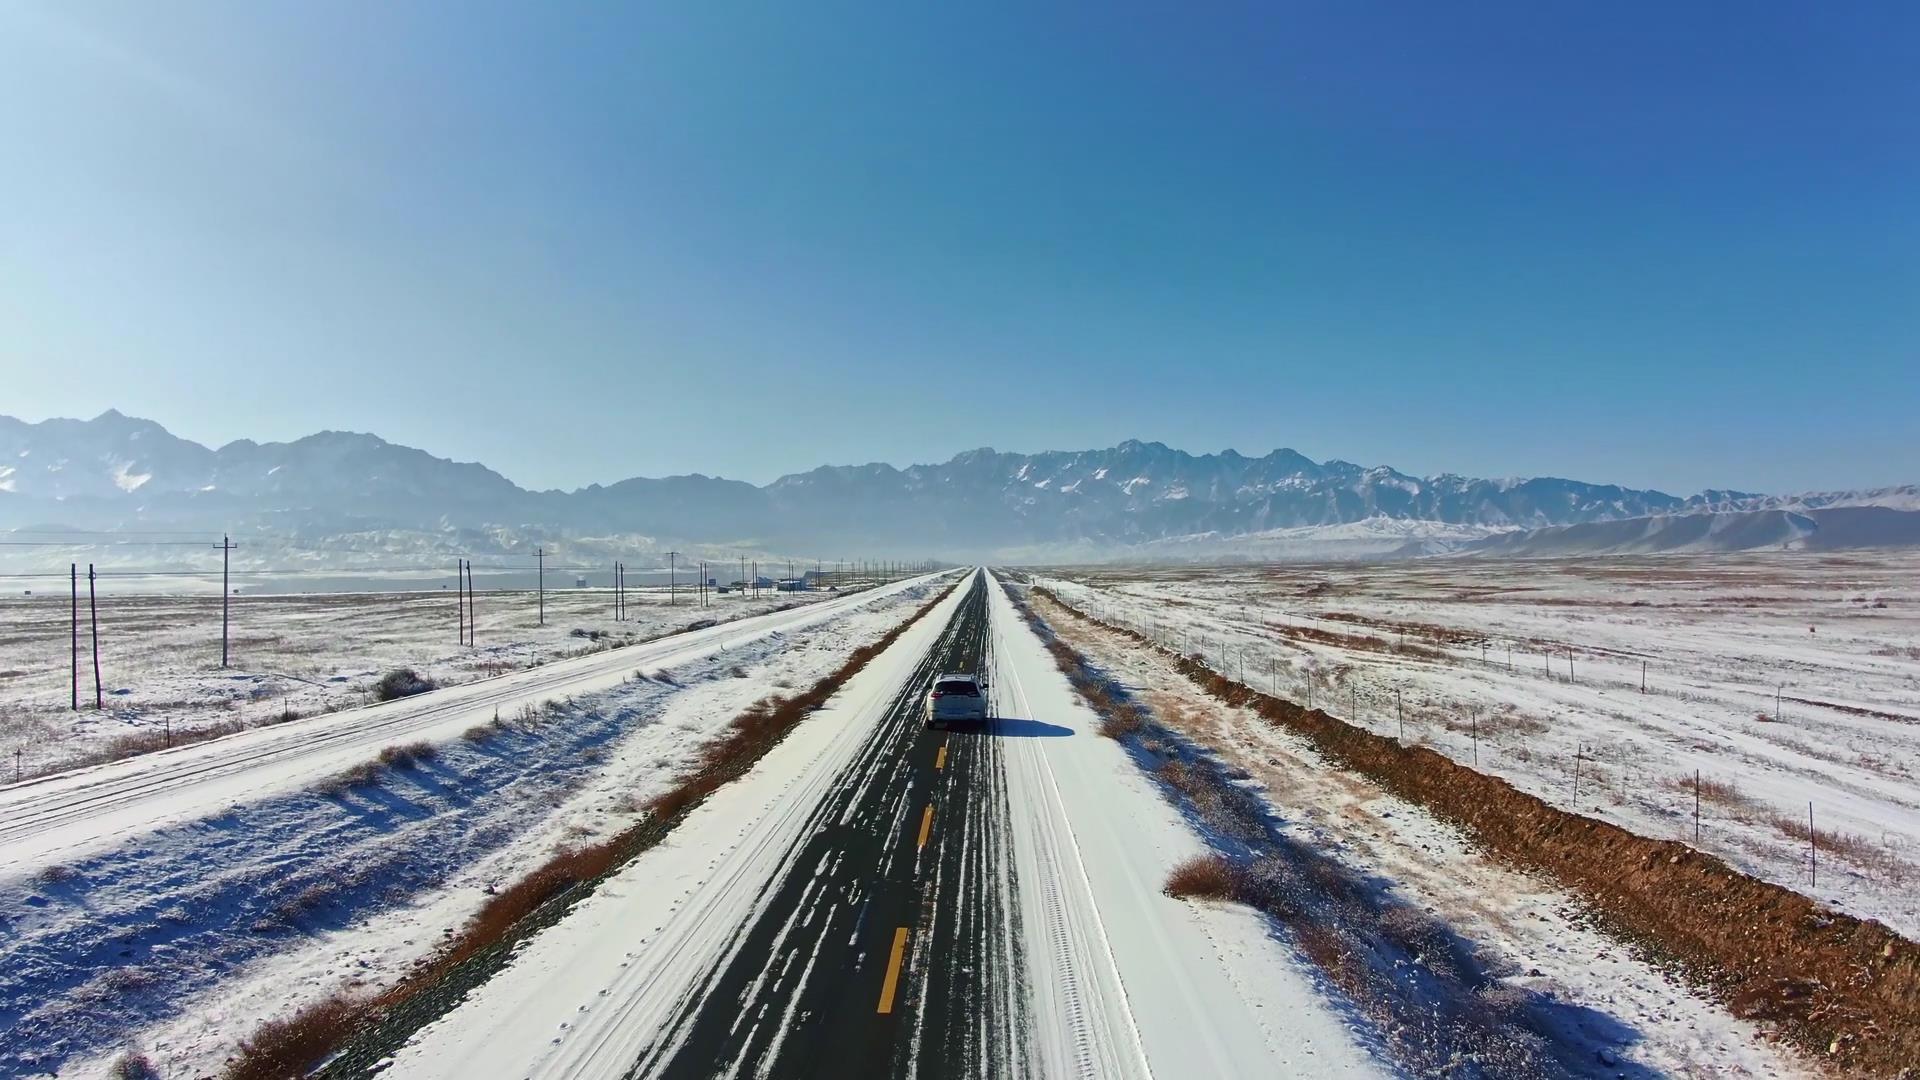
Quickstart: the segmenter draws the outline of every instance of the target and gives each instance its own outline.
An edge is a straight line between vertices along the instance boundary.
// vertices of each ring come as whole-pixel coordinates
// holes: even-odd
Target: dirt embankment
[[[1326,758],[1461,827],[1482,847],[1522,867],[1540,871],[1585,898],[1621,935],[1674,962],[1742,1017],[1771,1021],[1793,1043],[1852,1073],[1885,1076],[1920,1076],[1920,947],[1880,924],[1824,909],[1805,896],[1744,874],[1684,844],[1641,837],[1617,826],[1558,809],[1496,777],[1472,770],[1426,747],[1408,746],[1226,679],[1193,659],[1163,650],[1189,679],[1217,698],[1303,736]],[[1137,632],[1074,612],[1076,616],[1151,648],[1159,647]]]

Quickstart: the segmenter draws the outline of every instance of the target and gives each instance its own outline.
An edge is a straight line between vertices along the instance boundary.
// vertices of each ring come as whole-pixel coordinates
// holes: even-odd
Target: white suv
[[[958,721],[984,722],[987,718],[987,705],[984,680],[970,674],[943,674],[936,678],[928,694],[926,707],[925,726],[929,728],[946,725]]]

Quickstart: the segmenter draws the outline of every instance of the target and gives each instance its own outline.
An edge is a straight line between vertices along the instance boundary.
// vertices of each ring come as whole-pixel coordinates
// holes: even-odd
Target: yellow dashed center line
[[[878,1014],[889,1014],[892,1010],[899,976],[909,935],[909,928],[900,926],[896,932],[886,973],[877,1008]]]
[[[938,752],[936,760],[936,771],[943,770],[947,755],[947,744],[943,743]]]
[[[918,838],[917,848],[924,848],[929,838],[933,817],[933,808],[930,803],[925,808]]]

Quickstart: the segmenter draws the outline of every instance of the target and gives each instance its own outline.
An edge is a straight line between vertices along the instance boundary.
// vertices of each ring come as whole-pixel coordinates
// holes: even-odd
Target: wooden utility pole
[[[78,712],[78,639],[77,616],[77,564],[70,564],[71,586],[71,710]]]
[[[466,615],[464,559],[456,558],[456,585],[457,633],[460,644],[466,645]]]
[[[473,579],[471,560],[466,560],[465,565],[467,584],[467,599],[468,643],[470,647],[476,644],[477,636],[477,615],[476,592]]]
[[[230,553],[234,548],[229,535],[223,535],[223,539],[218,546],[223,556],[222,623],[222,658],[221,665],[224,669],[229,663],[230,591]]]
[[[677,606],[677,558],[679,554],[676,550],[668,553],[670,564],[670,606]]]
[[[96,711],[103,709],[101,678],[98,649],[97,604],[95,580],[96,576],[94,566],[90,563],[89,570],[90,624],[91,628],[93,667],[96,692]]]
[[[537,568],[538,612],[538,624],[544,627],[544,548],[536,548]]]

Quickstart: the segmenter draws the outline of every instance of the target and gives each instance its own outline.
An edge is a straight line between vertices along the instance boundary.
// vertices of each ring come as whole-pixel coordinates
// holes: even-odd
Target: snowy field
[[[1797,554],[1496,562],[1452,559],[1365,566],[1103,569],[1041,575],[1075,606],[1206,658],[1217,671],[1387,733],[1432,747],[1566,807],[1616,823],[1645,835],[1694,842],[1697,771],[1700,846],[1744,870],[1920,937],[1920,554],[1825,556]],[[1809,803],[1818,840],[1817,867],[1808,843]]]
[[[297,758],[265,745],[307,727],[341,728],[362,713],[278,726],[97,770],[162,772],[169,758],[245,758],[248,798],[214,796],[108,839],[76,823],[70,846],[0,872],[0,1074],[100,1075],[128,1047],[143,1053],[167,1075],[216,1075],[237,1041],[265,1020],[342,989],[384,986],[432,950],[503,883],[515,880],[560,847],[594,842],[635,822],[646,802],[694,765],[700,748],[757,699],[811,684],[910,615],[946,582],[936,579],[885,586],[829,603],[492,682],[499,687],[592,663],[546,704],[509,702],[489,724],[484,701],[436,720],[436,701],[479,692],[474,686],[365,712],[418,710],[432,728],[372,729],[339,757],[370,761],[380,744],[424,737],[432,749],[351,784],[331,783],[341,764],[318,754]],[[11,792],[24,798],[58,778]]]
[[[615,622],[611,590],[547,590],[544,627],[539,624],[539,599],[533,591],[478,592],[475,646],[459,645],[457,600],[453,592],[346,593],[240,596],[232,598],[228,669],[220,666],[221,604],[216,595],[103,595],[99,602],[99,655],[103,708],[95,711],[92,643],[84,584],[80,600],[80,710],[71,709],[72,631],[69,598],[63,581],[57,593],[0,597],[0,780],[12,780],[16,766],[27,776],[166,739],[168,734],[236,728],[367,704],[384,672],[408,667],[442,685],[456,684],[643,640],[695,626],[828,598],[825,592],[712,595],[705,609],[683,585],[673,606],[666,590],[629,590],[625,620]]]
[[[1261,799],[1260,812],[1281,843],[1337,865],[1381,913],[1386,931],[1404,927],[1414,911],[1460,949],[1492,987],[1478,996],[1490,1003],[1525,1004],[1537,1031],[1547,1035],[1571,1074],[1739,1077],[1801,1075],[1809,1070],[1755,1025],[1735,1019],[1724,1008],[1596,928],[1585,906],[1541,879],[1489,856],[1431,813],[1324,759],[1304,740],[1245,709],[1228,706],[1196,687],[1165,654],[1065,614],[1050,601],[1037,600],[1034,608],[1060,636],[1121,687],[1159,728],[1146,742],[1178,742],[1189,757],[1209,757]],[[1194,814],[1188,822],[1219,850],[1236,851],[1241,842],[1212,828],[1206,815]],[[1413,1026],[1385,1011],[1372,1025],[1390,1038]],[[1196,905],[1215,914],[1248,909],[1204,900]],[[1142,767],[1158,764],[1158,755],[1142,750]],[[1409,1007],[1441,1009],[1415,996]]]

